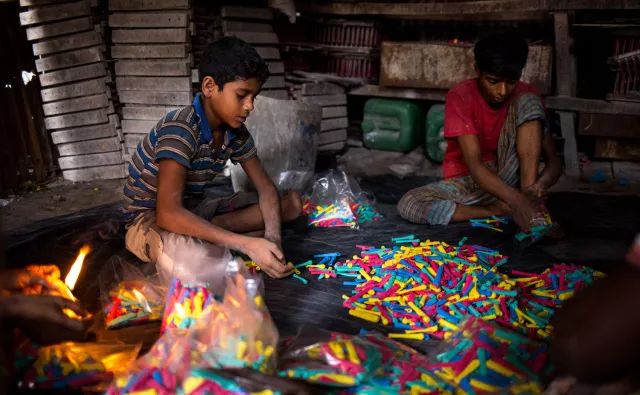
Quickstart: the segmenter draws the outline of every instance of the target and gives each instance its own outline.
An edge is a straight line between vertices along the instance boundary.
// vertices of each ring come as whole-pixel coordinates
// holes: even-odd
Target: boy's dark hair
[[[269,75],[269,70],[267,65],[261,57],[253,47],[237,37],[224,37],[208,45],[202,55],[199,66],[199,76],[201,82],[207,75],[213,78],[220,91],[222,91],[225,84],[239,79],[244,80],[255,78],[259,80],[261,84],[265,82]]]
[[[513,80],[519,80],[528,57],[528,46],[524,39],[517,33],[512,31],[492,34],[478,41],[474,48],[475,61],[479,71],[491,74],[503,78]]]

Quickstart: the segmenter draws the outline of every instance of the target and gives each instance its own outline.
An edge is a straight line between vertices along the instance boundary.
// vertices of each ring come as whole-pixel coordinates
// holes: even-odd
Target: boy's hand
[[[22,269],[13,269],[2,272],[0,276],[0,289],[9,292],[18,292],[28,294],[41,294],[44,288],[54,289],[51,280],[60,279],[60,272],[57,266],[53,265],[32,265]]]
[[[541,217],[539,210],[529,199],[520,194],[521,195],[509,204],[512,209],[512,213],[514,220],[523,232],[529,232],[531,227],[536,219]]]
[[[291,264],[287,265],[284,262],[284,256],[280,248],[274,242],[261,238],[250,238],[245,253],[265,272],[272,278],[281,278],[289,276],[293,271],[293,267]]]
[[[7,319],[14,322],[15,326],[24,331],[28,337],[38,344],[52,344],[64,341],[76,341],[83,340],[86,336],[87,331],[92,322],[92,317],[76,302],[55,296],[43,296],[15,295],[3,299],[4,309]],[[73,319],[64,314],[63,309],[69,309],[78,315],[87,318],[81,319]]]

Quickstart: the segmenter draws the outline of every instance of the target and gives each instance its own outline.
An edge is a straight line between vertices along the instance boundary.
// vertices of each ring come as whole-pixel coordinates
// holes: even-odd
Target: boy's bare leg
[[[518,155],[520,170],[520,182],[521,190],[525,191],[538,181],[539,171],[539,165],[541,156],[542,144],[542,127],[540,121],[534,120],[525,123],[518,127],[517,133],[516,144]]]
[[[494,215],[499,216],[510,215],[510,207],[505,203],[500,201],[489,205],[479,206],[457,204],[454,214],[451,220],[453,222],[461,222],[476,218],[484,218],[494,216]]]
[[[257,204],[235,211],[227,213],[214,217],[211,221],[213,224],[235,233],[244,233],[264,230],[264,221],[258,204]],[[302,208],[302,204],[300,196],[296,191],[289,191],[285,196],[281,198],[281,216],[282,222],[289,222],[294,220],[301,215]]]

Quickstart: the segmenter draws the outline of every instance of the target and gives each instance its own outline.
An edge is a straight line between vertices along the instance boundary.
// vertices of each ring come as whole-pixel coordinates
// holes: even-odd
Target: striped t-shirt
[[[200,94],[197,94],[192,105],[168,112],[139,143],[128,164],[128,177],[124,189],[124,207],[127,221],[135,218],[139,212],[156,208],[158,164],[160,159],[172,159],[187,168],[185,191],[182,196],[186,199],[201,196],[216,176],[222,173],[226,161],[230,159],[234,163],[240,163],[256,156],[256,150],[253,139],[245,127],[233,129],[227,127],[222,147],[216,151],[212,146],[212,133],[201,102]]]

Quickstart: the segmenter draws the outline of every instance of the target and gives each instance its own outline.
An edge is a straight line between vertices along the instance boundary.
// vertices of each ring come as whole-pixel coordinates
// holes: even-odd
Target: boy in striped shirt
[[[291,191],[281,199],[257,156],[254,141],[243,124],[253,109],[254,101],[269,73],[267,65],[252,46],[234,37],[226,37],[213,43],[204,51],[199,69],[201,81],[201,92],[197,94],[192,105],[168,112],[138,145],[128,167],[128,177],[124,190],[124,208],[129,219],[126,240],[127,248],[145,262],[157,262],[164,251],[163,244],[170,239],[206,250],[224,247],[245,253],[272,277],[279,278],[292,274],[292,265],[286,265],[281,247],[281,222],[293,220],[299,216],[301,209],[300,196]],[[221,174],[228,159],[242,167],[257,190],[258,198],[254,194],[238,193],[228,197],[203,200],[203,193],[217,175]],[[264,237],[251,237],[247,233],[264,230]],[[190,239],[203,242],[189,244]]]

